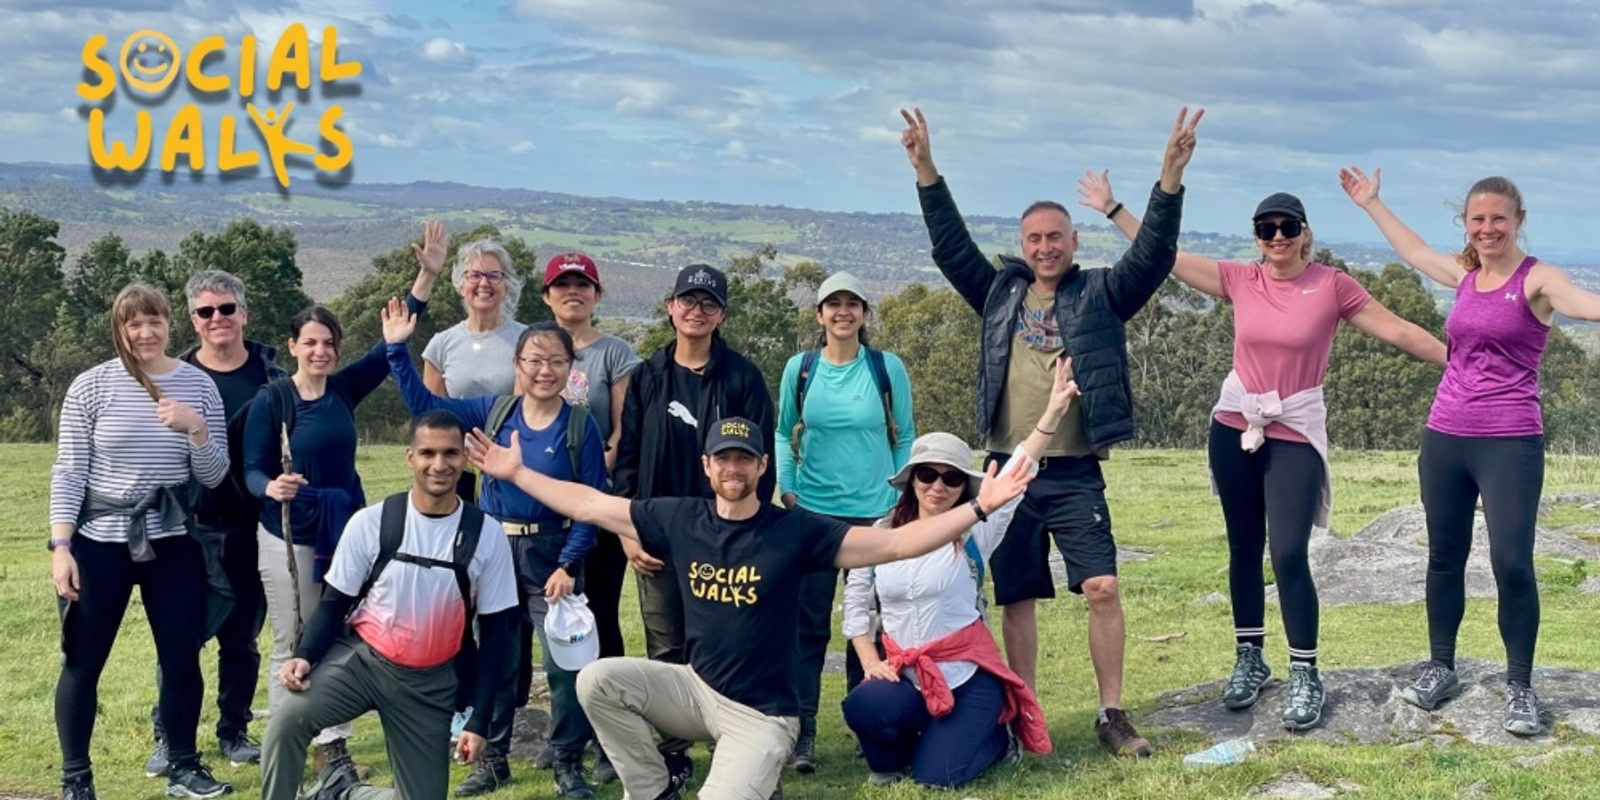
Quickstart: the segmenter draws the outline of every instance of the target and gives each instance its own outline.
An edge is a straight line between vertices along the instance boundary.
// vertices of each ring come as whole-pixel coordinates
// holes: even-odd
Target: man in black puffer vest
[[[902,113],[908,125],[901,138],[917,177],[919,196],[937,267],[982,319],[977,391],[977,433],[993,459],[1001,460],[1031,432],[1049,396],[1054,362],[1065,357],[1083,395],[1066,413],[1052,442],[1002,544],[992,556],[996,604],[1004,606],[1003,632],[1009,666],[1032,686],[1036,684],[1037,640],[1035,600],[1056,595],[1046,556],[1052,535],[1066,563],[1070,591],[1084,595],[1089,611],[1088,638],[1102,706],[1095,725],[1098,738],[1112,753],[1146,756],[1151,750],[1120,707],[1125,629],[1116,576],[1116,553],[1099,460],[1108,457],[1110,446],[1134,437],[1133,408],[1127,362],[1125,324],[1148,302],[1171,271],[1176,257],[1182,202],[1182,173],[1193,153],[1196,126],[1204,111],[1180,111],[1166,147],[1160,180],[1152,192],[1140,233],[1126,253],[1110,269],[1084,269],[1072,261],[1079,241],[1065,206],[1039,200],[1022,212],[1020,260],[1002,255],[997,270],[974,244],[948,188],[933,163],[925,119],[920,109]]]

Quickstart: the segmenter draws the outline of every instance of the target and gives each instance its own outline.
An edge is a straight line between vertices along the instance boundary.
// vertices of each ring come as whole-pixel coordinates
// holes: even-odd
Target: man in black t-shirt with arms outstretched
[[[800,580],[808,571],[865,567],[921,555],[954,541],[978,519],[1022,493],[1031,478],[1026,458],[1004,476],[995,476],[993,466],[977,498],[964,507],[892,530],[851,526],[801,509],[784,510],[759,498],[757,488],[768,467],[761,428],[749,420],[736,417],[719,420],[709,429],[701,462],[717,498],[671,498],[631,501],[543,476],[523,467],[518,445],[501,449],[475,430],[472,459],[489,475],[512,482],[556,512],[639,542],[652,552],[669,553],[684,597],[688,665],[677,665],[635,658],[607,658],[585,668],[578,677],[579,698],[630,797],[676,800],[684,789],[652,742],[651,727],[670,737],[718,741],[709,774],[698,795],[705,800],[763,800],[776,789],[781,768],[798,734],[799,696],[794,678]]]

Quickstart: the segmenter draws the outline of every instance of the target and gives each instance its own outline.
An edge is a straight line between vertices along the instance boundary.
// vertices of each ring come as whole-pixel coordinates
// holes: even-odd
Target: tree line
[[[294,368],[284,346],[290,317],[309,304],[293,231],[239,218],[215,234],[191,232],[171,255],[157,249],[134,255],[116,234],[106,234],[69,263],[57,239],[59,223],[27,210],[0,210],[0,441],[47,441],[54,434],[54,416],[74,376],[113,355],[108,307],[118,288],[137,279],[167,292],[175,311],[171,348],[175,355],[196,342],[185,316],[184,283],[198,269],[224,269],[238,276],[248,288],[249,337],[278,346],[280,364]],[[1203,448],[1210,413],[1232,358],[1232,309],[1170,279],[1127,329],[1141,446]],[[915,284],[875,302],[868,328],[872,346],[899,353],[911,375],[918,431],[949,431],[975,444],[974,385],[979,336],[978,316],[948,287]],[[1415,450],[1441,371],[1343,325],[1334,341],[1326,385],[1331,443],[1348,449]],[[729,315],[721,328],[727,339],[759,365],[775,398],[787,358],[816,344],[813,297],[828,270],[812,260],[777,268],[775,247],[767,245],[722,265],[730,276]],[[1552,330],[1540,374],[1548,448],[1561,452],[1600,453],[1600,373],[1593,357],[1558,328]],[[406,292],[418,269],[408,241],[372,257],[370,273],[328,304],[345,326],[344,363],[357,358],[382,337],[378,311],[386,298]],[[1444,316],[1415,272],[1392,263],[1380,271],[1351,270],[1351,274],[1392,311],[1443,338]],[[397,392],[382,389],[357,411],[361,435],[367,441],[399,441],[407,417]],[[516,318],[527,323],[551,317],[538,292],[543,269],[531,248],[513,236],[502,240],[525,284]],[[601,319],[596,322],[646,354],[672,339],[663,304],[657,304],[654,322],[644,325]],[[464,317],[460,297],[442,280],[413,341],[420,343]],[[449,261],[460,244],[501,234],[491,224],[452,235]],[[1344,270],[1345,263],[1324,247],[1315,259]]]

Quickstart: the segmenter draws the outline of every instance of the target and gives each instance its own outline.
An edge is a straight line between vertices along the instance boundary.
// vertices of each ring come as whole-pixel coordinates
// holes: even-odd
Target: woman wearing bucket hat
[[[879,785],[895,782],[908,773],[917,783],[954,789],[969,782],[1003,758],[1020,758],[1019,747],[1043,754],[1052,749],[1042,712],[1034,693],[1007,665],[986,623],[982,584],[987,560],[1003,538],[1021,497],[988,514],[951,546],[919,557],[850,572],[845,593],[843,631],[864,665],[867,678],[844,699],[845,720],[859,738],[872,773],[868,783]],[[975,496],[984,476],[971,468],[973,453],[959,438],[947,433],[931,433],[915,439],[907,463],[887,482],[899,495],[890,513],[876,524],[891,529],[940,514]],[[1057,361],[1051,395],[1036,428],[1018,449],[1036,461],[1043,455],[1078,390],[1070,375],[1070,358]],[[887,658],[881,658],[874,643],[871,608],[876,595]]]
[[[1208,453],[1214,489],[1221,502],[1229,545],[1229,580],[1236,640],[1235,665],[1222,699],[1227,707],[1241,710],[1254,704],[1271,673],[1264,656],[1265,606],[1262,554],[1269,541],[1291,664],[1282,723],[1288,731],[1311,729],[1321,721],[1325,694],[1317,666],[1319,605],[1307,555],[1312,526],[1326,527],[1332,499],[1327,459],[1326,410],[1322,390],[1332,344],[1341,320],[1420,359],[1443,367],[1446,348],[1427,331],[1394,315],[1344,271],[1312,261],[1313,236],[1303,204],[1294,195],[1279,192],[1261,201],[1251,221],[1261,259],[1253,263],[1214,260],[1186,252],[1178,253],[1173,275],[1194,289],[1234,305],[1234,362],[1212,414]],[[1079,181],[1083,205],[1105,212],[1126,236],[1135,236],[1141,222],[1113,198],[1108,177],[1089,173]]]
[[[903,468],[915,437],[910,379],[903,363],[896,355],[868,347],[865,325],[871,310],[864,285],[848,272],[838,272],[826,279],[817,290],[816,319],[821,328],[817,347],[790,357],[782,376],[775,436],[778,484],[785,507],[801,507],[855,525],[870,525],[889,511],[896,499],[896,491],[878,479]],[[800,733],[786,766],[805,774],[815,770],[816,716],[820,700],[821,676],[831,632],[833,603],[839,576],[831,570],[811,573],[803,581],[800,609],[799,679],[801,704]],[[863,674],[854,650],[847,650],[847,690],[860,682]]]

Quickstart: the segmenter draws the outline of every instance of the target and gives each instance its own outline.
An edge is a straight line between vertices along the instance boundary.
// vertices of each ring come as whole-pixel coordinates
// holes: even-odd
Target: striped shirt
[[[168,429],[157,417],[156,403],[115,358],[83,372],[70,385],[61,409],[56,460],[51,474],[50,522],[75,524],[90,487],[98,496],[132,504],[157,487],[188,483],[191,473],[205,486],[214,487],[225,480],[229,464],[223,403],[215,384],[202,370],[179,360],[169,373],[149,376],[164,397],[185,403],[203,418],[210,434],[204,445],[193,445],[185,432]],[[126,542],[129,517],[112,514],[88,522],[78,532],[91,539],[106,542]],[[184,529],[161,530],[158,512],[146,515],[150,539],[183,534]]]

